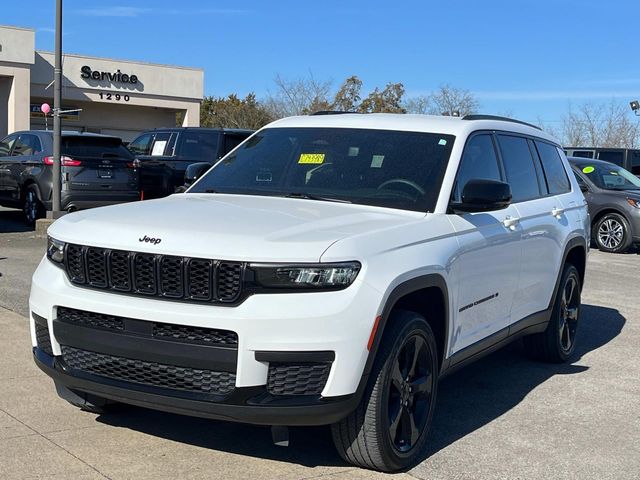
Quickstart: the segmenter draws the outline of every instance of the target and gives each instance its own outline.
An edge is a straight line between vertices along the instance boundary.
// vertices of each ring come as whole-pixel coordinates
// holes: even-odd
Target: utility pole
[[[61,216],[61,117],[60,113],[62,109],[61,101],[62,81],[62,0],[56,0],[56,17],[55,40],[54,90],[53,129],[53,165],[52,174],[53,178],[52,207],[50,218],[55,219]]]

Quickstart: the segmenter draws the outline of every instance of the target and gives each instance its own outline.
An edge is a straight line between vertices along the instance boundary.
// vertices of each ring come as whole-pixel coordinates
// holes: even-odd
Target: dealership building
[[[176,120],[184,126],[199,126],[200,103],[203,97],[204,74],[202,69],[66,54],[63,57],[62,109],[71,111],[62,115],[63,129],[115,135],[129,142],[141,131],[154,128],[176,126]],[[41,105],[46,102],[53,107],[54,53],[35,50],[35,30],[0,25],[0,138],[17,130],[53,128],[53,117],[42,114]]]

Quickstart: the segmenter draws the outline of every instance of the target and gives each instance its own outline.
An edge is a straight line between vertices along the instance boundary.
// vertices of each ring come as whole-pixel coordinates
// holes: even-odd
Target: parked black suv
[[[139,200],[139,183],[133,155],[127,150],[120,138],[87,133],[63,132],[61,141],[62,169],[61,209],[74,210]],[[31,225],[52,206],[52,192],[53,136],[51,131],[34,131],[17,131],[0,141],[0,205],[23,209],[26,221]]]
[[[580,147],[565,147],[564,149],[567,156],[586,159],[596,159],[608,162],[613,163],[631,172],[636,176],[640,175],[640,150],[636,149],[612,148]]]
[[[142,133],[127,146],[141,163],[140,174],[141,187],[145,199],[163,197],[171,194],[184,184],[185,171],[189,165],[196,163],[203,162],[211,165],[242,142],[254,132],[250,130],[202,128],[198,127],[179,127],[173,128],[158,129]]]

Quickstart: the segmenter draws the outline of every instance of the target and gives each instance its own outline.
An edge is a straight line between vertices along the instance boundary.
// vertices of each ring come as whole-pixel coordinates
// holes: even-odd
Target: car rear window
[[[61,151],[63,155],[74,157],[111,158],[121,158],[127,160],[133,159],[133,155],[127,149],[119,138],[111,137],[88,137],[63,136],[61,142]]]

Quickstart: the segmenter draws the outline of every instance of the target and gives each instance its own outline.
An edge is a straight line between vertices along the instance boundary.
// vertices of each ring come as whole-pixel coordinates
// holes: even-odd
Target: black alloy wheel
[[[388,404],[388,432],[392,445],[400,452],[407,452],[415,446],[426,424],[432,400],[433,382],[433,374],[431,361],[425,338],[419,334],[415,334],[405,340],[394,361],[390,385]]]

